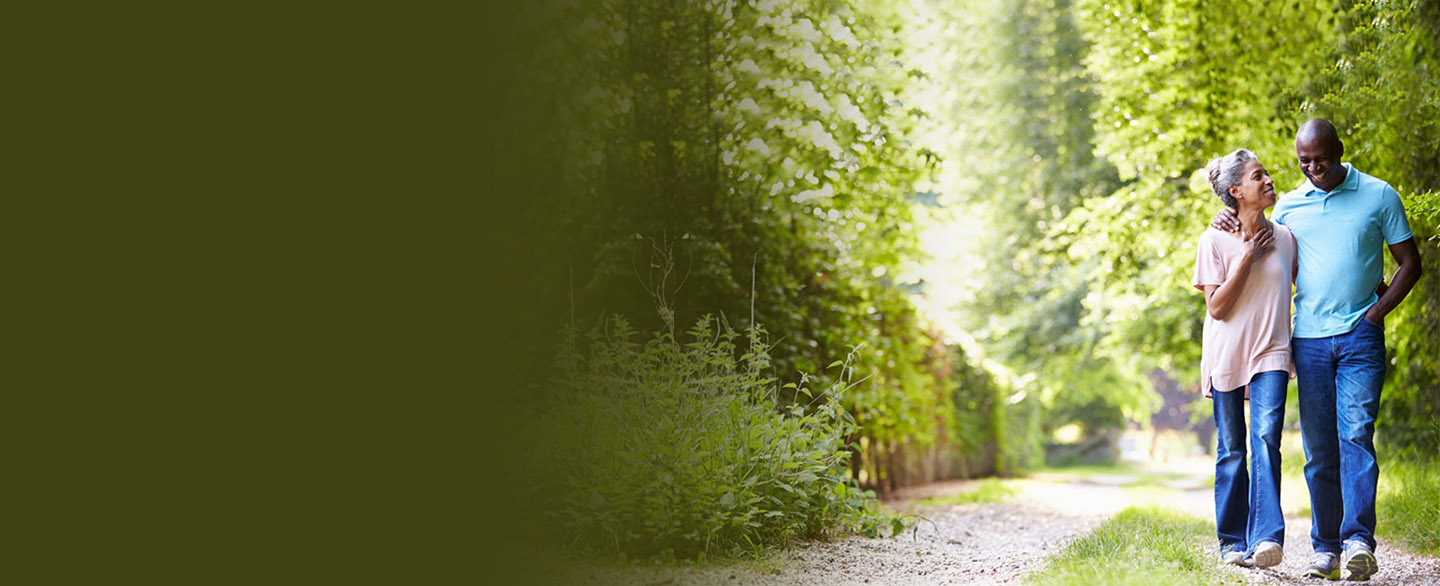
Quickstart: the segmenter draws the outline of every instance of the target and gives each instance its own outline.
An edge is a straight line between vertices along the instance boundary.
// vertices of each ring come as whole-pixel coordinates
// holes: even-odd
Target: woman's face
[[[1231,188],[1231,194],[1242,208],[1256,208],[1265,209],[1276,204],[1276,196],[1272,180],[1262,164],[1257,161],[1248,161],[1245,166],[1239,184]]]

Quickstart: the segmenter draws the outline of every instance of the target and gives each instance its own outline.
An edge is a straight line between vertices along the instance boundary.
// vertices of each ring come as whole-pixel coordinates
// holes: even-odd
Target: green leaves
[[[765,354],[765,368],[782,379],[771,401],[811,404],[822,389],[845,377],[866,381],[841,393],[843,408],[888,424],[875,429],[876,440],[891,444],[914,438],[929,443],[935,435],[932,412],[949,410],[938,378],[919,375],[928,339],[912,304],[895,286],[896,277],[919,254],[910,203],[916,182],[934,163],[910,136],[921,115],[909,93],[916,83],[898,29],[904,22],[889,3],[799,0],[747,4],[628,0],[581,5],[556,23],[556,53],[529,63],[540,77],[575,78],[583,91],[542,93],[560,104],[568,133],[553,137],[564,178],[564,228],[555,245],[565,254],[574,280],[556,284],[581,318],[613,312],[632,317],[640,331],[670,330],[705,313],[725,314],[744,327],[762,323],[778,333]],[[864,344],[881,355],[860,355],[846,368],[822,364]],[[673,262],[645,262],[655,247],[673,252]],[[814,372],[815,383],[795,382],[797,372]]]
[[[849,453],[842,448],[855,427],[840,408],[833,387],[820,394],[814,409],[777,409],[771,398],[777,387],[750,365],[763,360],[763,348],[743,351],[730,341],[738,337],[721,322],[709,318],[689,329],[691,339],[682,342],[662,332],[641,343],[624,319],[612,317],[583,344],[568,334],[560,362],[570,366],[551,383],[550,399],[538,417],[549,443],[539,447],[536,462],[547,467],[547,517],[557,522],[565,542],[632,557],[696,557],[704,555],[731,554],[787,543],[792,538],[814,538],[888,521],[873,508],[873,493],[857,490],[848,475]]]
[[[902,517],[896,516],[890,520],[891,536],[897,536],[904,532],[907,528],[905,521]]]

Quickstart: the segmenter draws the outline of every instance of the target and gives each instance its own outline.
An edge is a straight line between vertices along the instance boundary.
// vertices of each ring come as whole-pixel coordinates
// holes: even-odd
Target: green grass
[[[1430,555],[1440,555],[1440,459],[1430,455],[1428,458],[1382,459],[1377,506],[1377,531],[1381,537],[1396,541],[1413,551]]]
[[[1305,462],[1301,434],[1287,430],[1281,437],[1281,474],[1282,478],[1281,503],[1282,509],[1287,516],[1310,517],[1311,512],[1307,486],[1305,482],[1303,470]]]
[[[945,506],[1002,502],[1017,493],[1017,489],[1008,483],[995,478],[986,478],[973,490],[952,495],[923,499],[917,504],[925,506]]]
[[[1031,470],[1035,472],[1067,474],[1080,476],[1101,475],[1129,475],[1142,473],[1147,470],[1129,462],[1117,462],[1109,464],[1097,465],[1092,464],[1067,466],[1044,466]]]
[[[1127,479],[1118,486],[1130,488],[1157,487],[1166,487],[1174,482],[1192,477],[1183,473],[1162,471],[1140,466],[1127,462],[1118,462],[1113,464],[1103,465],[1053,466],[1042,467],[1033,472],[1080,477],[1118,477]],[[1209,481],[1213,488],[1213,474]]]
[[[1028,577],[1027,583],[1036,586],[1147,586],[1158,584],[1173,586],[1208,586],[1246,583],[1241,575],[1223,569],[1213,553],[1213,525],[1206,521],[1164,509],[1132,507],[1121,512],[1085,536],[1078,539],[1047,560],[1046,569]]]
[[[1135,480],[1125,485],[1127,487],[1150,487],[1169,488],[1171,483],[1182,480],[1189,479],[1191,475],[1180,473],[1152,472],[1139,475]],[[1210,481],[1213,488],[1213,474]]]

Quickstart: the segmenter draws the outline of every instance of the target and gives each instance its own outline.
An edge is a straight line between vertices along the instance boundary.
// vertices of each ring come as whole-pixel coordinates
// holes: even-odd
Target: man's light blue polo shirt
[[[1347,333],[1357,327],[1365,312],[1378,300],[1375,289],[1382,279],[1384,266],[1383,245],[1400,243],[1413,237],[1399,195],[1388,183],[1362,173],[1345,162],[1346,178],[1334,191],[1324,192],[1308,181],[1299,188],[1280,199],[1275,208],[1274,221],[1289,227],[1299,243],[1293,336],[1301,338],[1317,338]]]

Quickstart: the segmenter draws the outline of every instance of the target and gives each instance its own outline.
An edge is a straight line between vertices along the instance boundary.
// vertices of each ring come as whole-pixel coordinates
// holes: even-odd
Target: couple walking
[[[1224,562],[1269,568],[1283,559],[1284,518],[1280,508],[1280,437],[1289,378],[1297,378],[1301,427],[1306,461],[1304,472],[1311,498],[1313,562],[1304,575],[1329,579],[1366,580],[1377,570],[1375,547],[1377,464],[1372,436],[1386,369],[1383,318],[1403,300],[1420,276],[1419,254],[1397,193],[1388,184],[1341,162],[1345,150],[1334,126],[1325,119],[1312,119],[1301,126],[1294,141],[1300,169],[1309,181],[1277,202],[1273,181],[1252,152],[1242,149],[1210,162],[1207,168],[1213,191],[1227,207],[1199,239],[1194,285],[1204,293],[1206,305],[1201,370],[1203,391],[1212,399],[1218,440],[1215,487],[1217,533]],[[1382,244],[1388,246],[1399,267],[1389,287],[1384,286]],[[1249,475],[1246,468],[1247,438],[1244,403],[1250,402]],[[1293,329],[1290,315],[1292,282],[1295,288]],[[1274,205],[1273,223],[1263,212]]]

